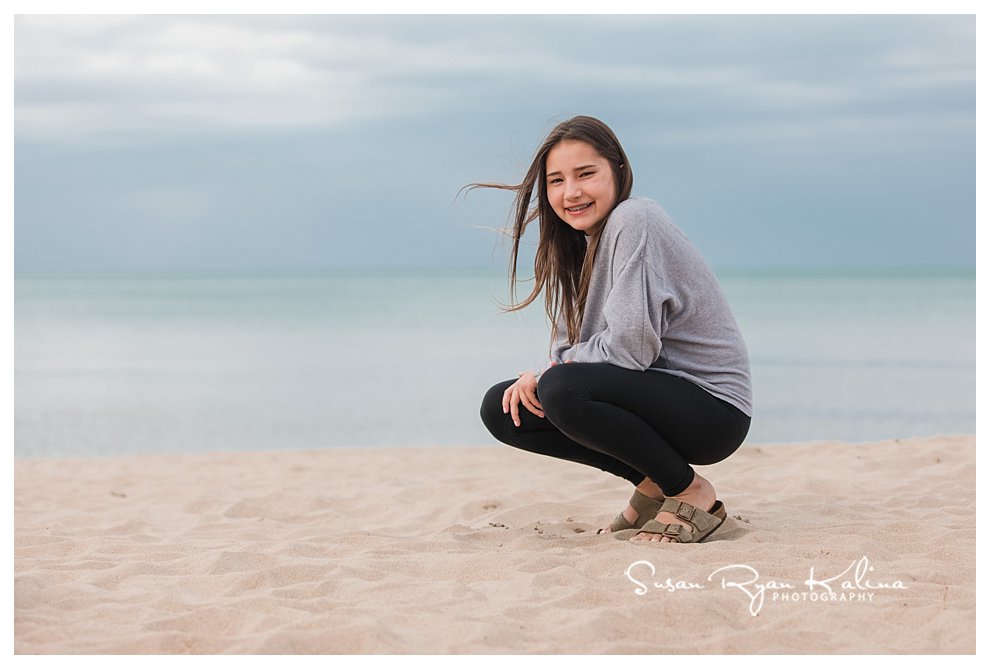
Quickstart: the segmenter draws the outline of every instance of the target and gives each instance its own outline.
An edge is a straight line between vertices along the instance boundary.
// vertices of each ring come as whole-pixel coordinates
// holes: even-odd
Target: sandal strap
[[[695,541],[694,536],[694,532],[689,528],[679,524],[674,524],[662,523],[655,520],[651,520],[642,527],[639,533],[655,534],[670,538],[679,543],[692,543]]]
[[[669,538],[679,543],[694,543],[702,541],[718,528],[724,521],[726,517],[725,508],[721,501],[717,500],[708,513],[688,504],[667,498],[661,510],[676,514],[678,518],[689,524],[690,527],[675,523],[664,523],[654,520],[645,523],[637,534],[658,534]],[[689,520],[683,517],[689,515]],[[684,509],[681,505],[688,507]]]
[[[621,512],[615,517],[615,518],[609,526],[609,530],[612,532],[616,532],[629,529],[634,529],[634,525],[629,522]]]
[[[688,503],[674,499],[667,498],[661,507],[661,511],[672,513],[680,519],[690,523],[692,522],[696,514],[700,513],[704,513],[699,509]]]
[[[716,514],[710,513],[685,502],[668,498],[661,507],[661,511],[666,511],[672,513],[679,519],[691,525],[694,532],[704,534],[720,525],[724,519],[724,511],[720,502],[716,502],[712,509]]]
[[[654,518],[660,510],[663,500],[657,500],[644,495],[638,491],[635,491],[629,501],[629,505],[637,512],[637,519],[635,523],[630,523],[621,512],[615,518],[609,526],[609,530],[614,533],[630,529],[637,529],[649,520]]]
[[[633,494],[629,501],[629,505],[639,514],[637,520],[642,520],[645,516],[652,518],[656,516],[665,500],[663,499],[659,500],[651,498],[639,492],[638,490],[634,490]]]
[[[709,512],[696,507],[688,503],[668,498],[661,507],[661,511],[666,511],[672,513],[680,520],[690,525],[693,533],[700,535],[706,535],[722,524],[725,518],[724,506],[718,499]]]

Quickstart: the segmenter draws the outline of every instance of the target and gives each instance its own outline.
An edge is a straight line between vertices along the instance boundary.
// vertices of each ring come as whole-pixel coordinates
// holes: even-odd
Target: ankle
[[[661,488],[655,483],[647,477],[641,483],[636,486],[636,490],[642,494],[655,499],[663,499],[665,496]]]
[[[694,478],[687,488],[676,495],[670,496],[671,498],[689,502],[696,500],[706,500],[715,496],[715,490],[712,484],[706,479],[695,473]]]

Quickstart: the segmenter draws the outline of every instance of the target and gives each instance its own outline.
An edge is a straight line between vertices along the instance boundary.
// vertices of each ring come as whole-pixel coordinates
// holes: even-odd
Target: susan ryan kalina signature
[[[762,609],[768,594],[771,601],[790,602],[804,601],[815,602],[871,602],[876,592],[883,590],[908,590],[901,580],[883,580],[872,574],[875,570],[867,556],[853,561],[843,572],[828,577],[816,575],[814,565],[810,568],[808,578],[801,583],[781,580],[761,580],[757,569],[745,564],[733,564],[718,568],[709,575],[705,583],[671,579],[656,580],[656,569],[650,561],[640,560],[633,563],[625,570],[625,575],[635,586],[634,593],[642,596],[651,591],[671,592],[709,589],[713,587],[741,592],[747,597],[749,613],[755,617]],[[648,578],[653,584],[646,583]]]

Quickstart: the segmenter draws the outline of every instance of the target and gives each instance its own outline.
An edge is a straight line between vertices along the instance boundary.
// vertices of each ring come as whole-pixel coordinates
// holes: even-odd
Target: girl
[[[515,191],[510,287],[514,296],[519,243],[529,222],[540,221],[533,292],[509,311],[525,308],[544,292],[546,314],[554,325],[549,361],[542,367],[491,387],[482,402],[481,419],[495,438],[514,447],[592,466],[629,480],[636,488],[628,506],[603,533],[635,534],[631,540],[688,543],[704,540],[727,516],[712,484],[693,470],[691,464],[711,464],[725,459],[739,447],[749,430],[752,401],[747,347],[714,274],[698,251],[655,201],[631,197],[633,176],[628,159],[613,131],[595,118],[578,116],[555,126],[538,150],[521,185],[473,184]]]

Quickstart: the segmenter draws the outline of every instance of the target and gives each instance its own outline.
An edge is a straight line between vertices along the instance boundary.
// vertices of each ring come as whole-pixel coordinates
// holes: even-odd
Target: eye
[[[583,177],[590,176],[595,174],[595,172],[591,170],[587,171],[583,171],[579,176],[583,178]]]

